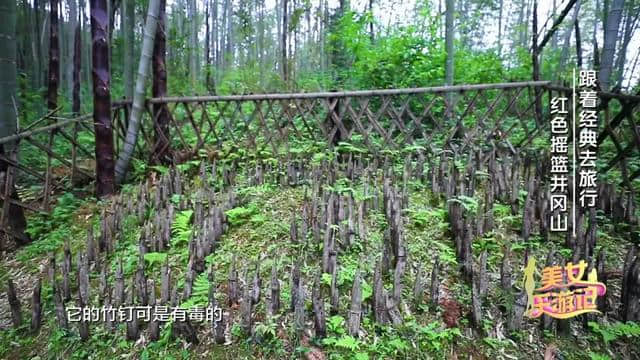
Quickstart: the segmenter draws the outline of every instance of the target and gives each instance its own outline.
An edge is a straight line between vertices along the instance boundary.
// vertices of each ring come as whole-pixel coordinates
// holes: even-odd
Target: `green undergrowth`
[[[255,308],[254,336],[248,337],[236,323],[231,327],[232,343],[222,346],[213,344],[209,329],[199,325],[200,345],[190,345],[171,337],[170,325],[163,328],[160,341],[149,343],[146,339],[137,344],[125,341],[123,325],[115,334],[106,332],[100,324],[92,326],[91,338],[85,344],[73,333],[66,333],[55,326],[51,286],[45,280],[42,291],[45,324],[38,335],[28,334],[29,315],[25,313],[24,325],[22,329],[0,331],[0,358],[59,358],[214,359],[311,357],[313,352],[322,352],[327,359],[457,358],[540,358],[547,346],[554,344],[566,359],[613,359],[640,343],[638,324],[619,324],[605,316],[583,326],[581,319],[573,321],[571,334],[541,331],[535,321],[527,321],[524,329],[512,334],[506,333],[505,315],[513,304],[513,295],[498,289],[500,266],[505,247],[511,247],[515,283],[519,285],[525,249],[542,263],[551,247],[569,259],[571,254],[564,247],[564,239],[553,235],[547,242],[535,234],[526,243],[519,239],[522,213],[512,214],[510,205],[497,203],[494,207],[495,229],[474,240],[473,253],[476,258],[487,250],[490,290],[484,302],[484,323],[481,329],[471,330],[469,317],[471,288],[461,278],[449,227],[446,202],[431,193],[427,186],[415,181],[409,183],[409,206],[405,211],[408,260],[403,293],[407,309],[401,308],[404,321],[401,326],[381,326],[374,323],[371,314],[363,315],[361,337],[348,336],[346,324],[353,280],[358,269],[362,272],[362,290],[365,303],[371,296],[373,268],[381,249],[386,223],[382,210],[370,209],[366,220],[366,236],[355,236],[352,246],[339,252],[337,278],[341,313],[327,315],[327,338],[319,339],[312,337],[300,339],[292,328],[293,315],[287,311],[267,319],[264,298],[274,263],[281,281],[281,304],[287,309],[291,299],[290,274],[294,261],[300,265],[303,282],[308,289],[318,274],[327,290],[331,282],[330,274],[319,274],[322,245],[313,241],[311,232],[295,244],[290,241],[289,234],[292,215],[300,221],[305,194],[311,193],[307,185],[292,187],[270,183],[250,186],[241,174],[235,190],[239,200],[236,207],[225,212],[230,225],[220,240],[215,251],[206,258],[206,268],[214,269],[217,285],[217,301],[226,303],[226,281],[232,261],[236,256],[240,277],[259,269],[262,282],[262,298]],[[29,232],[37,241],[17,251],[16,258],[29,272],[40,272],[33,264],[45,263],[50,252],[58,249],[58,260],[64,241],[68,238],[74,252],[83,249],[88,226],[98,235],[100,206],[93,200],[64,196],[59,199],[51,217],[31,217]],[[173,278],[181,290],[188,259],[188,244],[193,228],[193,210],[177,210],[171,231],[170,248],[164,253],[147,253],[144,258],[146,272],[158,282],[161,265],[168,259]],[[446,327],[444,320],[446,308],[428,305],[427,295],[418,307],[411,302],[414,279],[421,266],[428,278],[436,257],[440,258],[442,296],[459,304],[461,310],[452,327]],[[142,227],[133,216],[124,219],[114,253],[108,256],[111,272],[108,281],[113,282],[113,273],[121,260],[127,278],[134,273],[138,263],[138,241]],[[620,269],[628,238],[603,216],[598,216],[601,223],[596,251],[603,247],[607,252],[607,269]],[[209,284],[206,272],[196,277],[191,298],[182,299],[181,307],[206,306]],[[331,191],[353,194],[356,200],[365,200],[362,184],[339,178]],[[476,212],[483,208],[481,188],[475,198],[461,197],[455,198],[469,211]],[[97,272],[91,272],[93,303],[103,295],[97,293]],[[608,287],[613,296],[619,295],[619,281],[613,278]],[[220,186],[216,183],[198,184],[200,180],[193,175],[193,186]],[[135,185],[123,188],[125,196],[136,194]],[[183,170],[194,175],[198,166],[187,164]],[[311,320],[311,300],[306,298],[307,320]],[[391,290],[392,277],[386,276],[386,289]],[[177,195],[170,199],[177,205],[181,199]]]

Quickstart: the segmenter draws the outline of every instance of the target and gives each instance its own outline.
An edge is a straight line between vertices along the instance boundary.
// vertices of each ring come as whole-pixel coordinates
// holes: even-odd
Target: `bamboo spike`
[[[424,292],[424,269],[419,263],[417,273],[415,279],[413,290],[413,301],[416,308],[419,308],[422,303]]]
[[[69,243],[68,238],[65,243],[63,254],[63,261],[61,265],[62,281],[62,296],[65,303],[71,299],[71,287],[70,283],[71,283],[70,277],[71,269],[71,252]]]
[[[351,305],[349,313],[348,328],[350,335],[357,338],[359,336],[361,316],[362,306],[362,300],[361,279],[360,270],[358,269],[354,277],[352,289],[351,300]]]
[[[603,247],[598,254],[596,262],[596,270],[598,277],[598,281],[602,283],[606,286],[608,281],[608,277],[605,271],[605,263],[606,253]],[[598,297],[597,302],[597,308],[605,314],[609,309],[607,298],[608,298],[606,291],[603,296]]]
[[[193,268],[193,262],[194,261],[190,260],[188,266],[185,276],[184,288],[183,297],[185,300],[190,298],[192,294],[193,285],[195,278],[195,271]]]
[[[137,290],[138,300],[141,305],[146,306],[149,302],[149,298],[147,286],[147,279],[144,272],[145,262],[144,258],[141,253],[138,260],[138,264],[135,277],[135,281]]]
[[[506,245],[503,252],[503,256],[501,264],[500,278],[501,288],[506,291],[510,291],[512,287],[511,270],[511,264],[510,259],[511,253],[509,245]]]
[[[637,260],[640,256],[638,255],[639,251],[637,245],[633,245],[626,255],[624,264],[623,268],[623,272],[621,294],[621,313],[623,320],[628,321],[632,318],[632,310],[630,304],[630,300],[633,296],[630,286],[635,282],[629,279],[633,274],[633,269],[634,265],[638,262]]]
[[[42,282],[40,278],[38,278],[36,283],[34,286],[32,296],[32,311],[31,324],[30,328],[33,333],[37,333],[41,326],[42,313],[41,294],[41,284]]]
[[[555,323],[554,319],[552,317],[543,314],[541,324],[543,329],[550,330],[552,329]],[[557,264],[556,255],[555,251],[553,249],[549,251],[549,252],[546,259],[545,266],[548,267],[552,266]]]
[[[479,272],[478,285],[479,294],[482,299],[486,296],[488,289],[488,284],[487,261],[487,252],[486,250],[481,253]]]
[[[331,273],[330,262],[330,254],[332,250],[331,244],[332,246],[333,230],[332,226],[334,223],[333,219],[334,207],[334,196],[332,192],[328,198],[326,209],[325,213],[327,217],[325,224],[325,229],[323,249],[322,260],[323,268],[323,272],[327,273]]]
[[[139,328],[138,319],[134,312],[132,316],[127,318],[126,325],[126,339],[130,341],[136,341],[139,337]],[[135,292],[135,281],[132,277],[129,291],[127,294],[127,305],[134,306]]]
[[[295,330],[300,338],[305,326],[305,315],[304,306],[305,298],[302,283],[299,279],[297,285],[293,290],[292,288],[292,293],[295,292],[294,314],[294,318]]]
[[[117,308],[124,304],[124,299],[125,295],[124,282],[124,276],[122,268],[122,259],[119,259],[118,268],[117,266],[115,277],[114,296],[113,294],[114,306]]]
[[[521,329],[522,325],[522,322],[527,304],[527,294],[524,290],[517,294],[513,305],[510,310],[507,324],[507,328],[510,332],[514,332]]]
[[[430,290],[431,292],[430,296],[431,304],[434,307],[438,306],[439,302],[439,287],[440,289],[439,282],[439,256],[437,256],[434,263],[431,274],[431,286]]]
[[[298,229],[296,215],[295,211],[292,211],[291,221],[290,228],[290,239],[293,245],[294,244],[298,244],[299,241],[298,236]]]
[[[335,266],[332,273],[330,289],[330,314],[335,315],[339,313],[339,295],[337,281],[337,266]]]
[[[79,302],[80,306],[88,306],[90,302],[89,276],[88,271],[87,257],[84,254],[80,253],[78,255],[78,269],[77,278],[78,284]]]
[[[372,298],[373,304],[374,318],[378,323],[382,324],[386,324],[388,321],[388,317],[386,309],[386,298],[384,293],[384,289],[382,279],[382,264],[380,260],[376,266],[374,273],[373,282],[373,291]]]
[[[58,282],[54,280],[52,286],[55,290],[53,291],[55,308],[57,323],[59,327],[64,329],[68,329],[68,323],[66,309],[65,304],[62,298],[61,290],[59,288]]]
[[[150,279],[148,284],[149,296],[149,306],[151,307],[150,314],[150,319],[148,327],[149,333],[149,341],[157,341],[160,337],[160,324],[157,320],[155,315],[154,310],[157,305],[155,280]]]
[[[251,303],[252,305],[256,305],[260,301],[261,291],[261,281],[259,271],[260,271],[259,267],[259,263],[257,263],[256,266],[254,275],[252,283],[251,294]]]
[[[88,260],[91,264],[97,260],[97,251],[98,251],[95,246],[95,242],[93,232],[93,227],[89,226],[87,233],[86,247],[86,251],[88,259]]]
[[[402,295],[403,285],[402,281],[404,276],[406,260],[405,249],[404,245],[400,245],[396,259],[396,266],[394,271],[393,294],[392,298],[395,303],[399,305]]]
[[[324,301],[322,295],[322,288],[321,277],[318,273],[315,280],[312,292],[312,304],[314,313],[314,317],[315,333],[317,338],[324,338],[326,335],[326,321],[325,316]]]
[[[21,305],[18,299],[14,284],[12,279],[7,279],[7,296],[11,311],[11,315],[12,321],[14,328],[18,328],[22,325],[22,320]]]
[[[231,268],[229,272],[228,283],[228,303],[230,307],[238,303],[238,274],[236,268],[236,259],[235,254],[232,259]]]
[[[271,292],[270,305],[271,309],[270,311],[272,315],[278,314],[280,309],[280,283],[277,277],[277,265],[275,261],[272,267],[271,278]]]
[[[162,271],[161,280],[161,290],[160,305],[166,305],[170,298],[171,291],[170,287],[171,279],[169,265],[168,263],[169,259],[168,254],[166,257],[165,263],[162,268],[161,273]]]
[[[290,310],[291,312],[295,311],[295,305],[297,300],[296,298],[298,295],[297,289],[300,285],[300,270],[298,265],[297,262],[294,262],[291,273],[291,282],[290,286],[291,292],[291,297]]]
[[[252,333],[252,297],[250,284],[250,280],[248,271],[245,271],[245,285],[243,291],[242,301],[240,309],[241,317],[241,324],[242,328],[246,334],[250,336]]]

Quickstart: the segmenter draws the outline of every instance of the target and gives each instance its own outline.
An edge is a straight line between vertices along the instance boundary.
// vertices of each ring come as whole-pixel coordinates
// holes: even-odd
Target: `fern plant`
[[[178,212],[173,222],[171,227],[172,233],[172,246],[188,243],[193,231],[191,223],[193,212],[192,210],[184,210],[179,212]]]
[[[207,306],[208,302],[208,298],[209,290],[210,286],[207,273],[203,272],[197,276],[194,280],[191,297],[181,304],[181,307],[187,309],[195,307],[203,307]]]
[[[634,322],[630,322],[624,323],[618,322],[608,325],[601,325],[596,322],[588,322],[588,325],[594,333],[599,334],[607,347],[610,342],[615,340],[621,337],[625,337],[629,338],[640,337],[640,324]]]

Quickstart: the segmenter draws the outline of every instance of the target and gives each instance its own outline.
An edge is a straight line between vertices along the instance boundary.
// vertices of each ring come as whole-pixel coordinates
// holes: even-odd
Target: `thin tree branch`
[[[538,53],[540,53],[546,44],[551,38],[571,9],[575,4],[578,0],[569,0],[569,2],[559,16],[554,22],[552,27],[547,33],[541,42],[538,46]]]

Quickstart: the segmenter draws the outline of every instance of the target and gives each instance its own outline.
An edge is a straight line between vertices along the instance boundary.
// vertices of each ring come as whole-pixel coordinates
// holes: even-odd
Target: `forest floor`
[[[514,285],[520,289],[525,248],[541,263],[552,248],[569,260],[572,250],[564,248],[564,239],[552,237],[548,242],[535,235],[526,243],[518,239],[522,223],[522,212],[513,216],[509,205],[495,203],[495,229],[474,241],[473,252],[476,259],[485,249],[488,254],[489,291],[483,302],[483,327],[474,329],[471,325],[471,288],[461,277],[449,226],[446,202],[420,183],[410,182],[408,207],[404,212],[408,258],[401,309],[403,323],[399,326],[378,326],[366,304],[371,296],[375,254],[380,254],[386,223],[382,210],[371,210],[366,217],[367,236],[356,236],[352,245],[338,253],[337,283],[341,313],[330,314],[327,307],[327,336],[323,339],[314,338],[310,296],[306,296],[307,330],[301,335],[293,330],[293,314],[288,310],[291,297],[290,273],[293,263],[300,264],[305,293],[311,294],[312,280],[318,272],[322,250],[310,237],[294,244],[290,239],[291,214],[301,214],[308,187],[282,185],[267,181],[261,185],[252,185],[239,175],[235,191],[241,202],[227,213],[229,227],[205,262],[215,270],[219,296],[225,297],[226,280],[233,257],[237,255],[241,270],[260,262],[260,276],[266,297],[272,266],[276,263],[282,288],[281,297],[283,311],[275,317],[265,317],[265,300],[256,304],[253,336],[245,335],[239,325],[239,309],[236,305],[226,310],[230,320],[224,345],[215,344],[210,326],[195,323],[200,344],[191,344],[180,338],[174,339],[165,326],[158,341],[150,342],[144,331],[137,342],[125,340],[123,327],[113,333],[98,324],[91,325],[91,337],[84,343],[74,330],[68,333],[58,328],[55,321],[51,284],[43,280],[43,325],[37,336],[29,333],[27,318],[20,329],[12,329],[6,293],[0,295],[0,359],[108,359],[202,359],[276,358],[339,359],[543,359],[545,352],[553,351],[565,359],[640,359],[640,336],[635,328],[621,328],[616,312],[620,290],[620,270],[629,244],[624,228],[600,218],[597,248],[606,250],[607,289],[610,312],[596,316],[597,324],[588,325],[579,317],[570,321],[566,330],[541,330],[540,320],[526,320],[522,329],[512,333],[506,331],[507,313],[513,303],[513,295],[500,289],[500,266],[505,244],[511,244]],[[98,229],[101,209],[107,204],[66,194],[59,199],[51,217],[32,216],[30,230],[38,236],[33,243],[3,256],[0,268],[0,283],[5,284],[10,277],[16,284],[25,315],[30,308],[31,289],[39,277],[45,279],[49,252],[61,250],[66,238],[74,251],[84,247],[87,229],[92,226]],[[110,259],[122,259],[126,275],[134,271],[137,258],[137,243],[143,227],[134,220],[126,220],[118,243]],[[412,300],[413,283],[420,267],[429,275],[437,256],[441,264],[439,306],[429,306],[429,286],[416,304]],[[346,331],[352,284],[357,269],[362,272],[363,314],[359,338],[349,336]],[[181,279],[186,267],[188,247],[174,232],[168,255],[173,278]],[[182,304],[206,304],[209,287],[206,272],[196,277],[192,296]],[[164,258],[146,258],[146,274],[158,274]],[[345,179],[341,186],[361,192],[361,185]],[[183,209],[175,214],[189,224],[193,213]],[[129,185],[122,189],[123,196],[133,196],[138,187]],[[198,165],[184,171],[193,175],[189,181],[196,182]],[[331,275],[324,274],[321,282],[330,287]],[[91,273],[91,285],[98,282],[96,271]],[[95,289],[92,285],[92,297],[102,297]],[[385,276],[388,289],[394,279]]]

